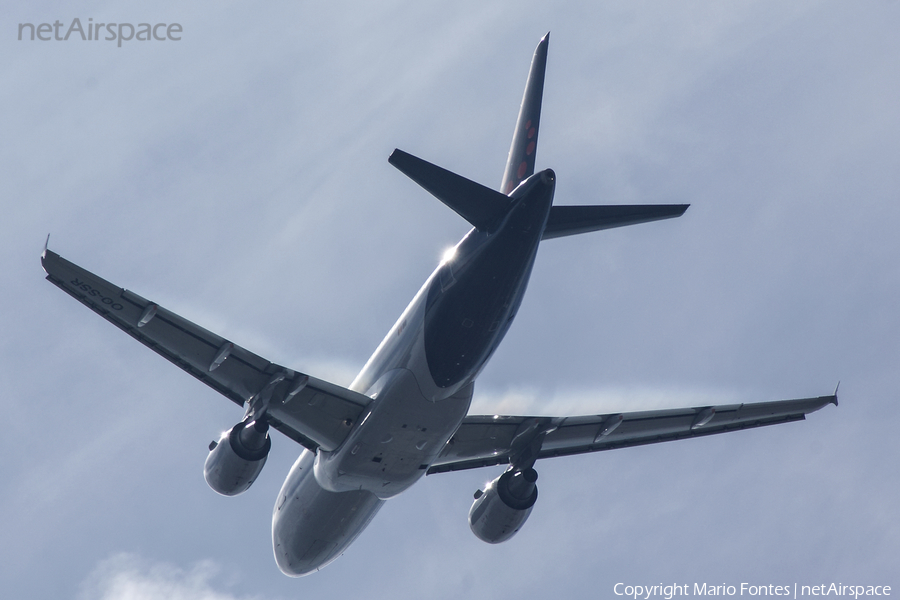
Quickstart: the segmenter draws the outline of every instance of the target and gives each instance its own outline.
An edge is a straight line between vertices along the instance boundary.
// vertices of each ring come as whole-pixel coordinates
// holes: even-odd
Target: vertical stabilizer
[[[528,78],[500,190],[505,194],[509,194],[519,183],[534,173],[537,142],[549,38],[549,32],[540,41],[535,51]]]

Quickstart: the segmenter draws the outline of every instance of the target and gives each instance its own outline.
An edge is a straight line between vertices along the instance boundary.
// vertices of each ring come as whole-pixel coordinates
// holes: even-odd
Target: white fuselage
[[[278,567],[287,574],[297,576],[318,570],[339,556],[369,523],[386,499],[403,491],[422,477],[467,413],[472,395],[472,385],[458,386],[459,390],[438,388],[429,376],[423,348],[425,295],[434,275],[424,285],[349,388],[371,396],[373,401],[345,442],[333,452],[304,450],[291,469],[278,496],[273,515],[273,546]]]
[[[553,196],[553,179],[539,174],[520,186],[525,193],[511,195],[509,213],[497,229],[489,233],[472,230],[459,242],[451,259],[445,260],[427,280],[349,388],[373,399],[341,445],[332,451],[303,452],[290,471],[277,498],[273,516],[273,545],[277,564],[284,573],[297,577],[318,570],[339,556],[365,528],[386,499],[399,494],[425,475],[468,412],[473,390],[473,382],[507,331],[524,293]]]

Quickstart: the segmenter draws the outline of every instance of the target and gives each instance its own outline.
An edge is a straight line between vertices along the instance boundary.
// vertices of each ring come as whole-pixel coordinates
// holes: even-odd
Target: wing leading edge
[[[569,417],[479,416],[468,416],[429,470],[430,474],[504,464],[529,467],[538,459],[586,453],[691,438],[801,420],[807,415],[829,404],[838,404],[836,390],[834,395],[810,398],[746,404],[740,404]]]
[[[115,325],[146,346],[239,405],[261,403],[265,404],[270,425],[309,449],[321,448],[331,450],[339,446],[370,400],[367,396],[273,363],[227,340],[128,290],[119,287],[83,269],[45,248],[41,261],[48,280],[111,323]]]

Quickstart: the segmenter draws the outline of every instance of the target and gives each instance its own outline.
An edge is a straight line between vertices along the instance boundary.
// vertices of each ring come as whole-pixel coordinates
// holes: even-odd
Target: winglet
[[[504,194],[508,194],[520,183],[534,173],[537,143],[549,39],[549,31],[540,41],[535,51],[527,81],[505,170],[500,189]]]
[[[48,249],[49,241],[50,234],[48,234],[43,250],[41,254],[41,265],[47,276],[49,277],[50,273],[47,267],[48,255],[54,255],[54,253]]]
[[[840,383],[840,381],[838,381],[838,382],[833,393],[833,404],[838,407],[838,391]]]

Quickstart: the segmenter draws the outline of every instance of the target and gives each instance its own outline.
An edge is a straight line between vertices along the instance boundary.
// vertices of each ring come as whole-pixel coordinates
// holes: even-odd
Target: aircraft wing
[[[747,404],[739,404],[569,417],[467,416],[428,471],[429,474],[503,464],[531,464],[537,459],[593,452],[717,434],[805,419],[805,415],[815,411],[830,403],[837,405],[836,390],[834,395],[811,398]]]
[[[321,448],[331,450],[339,446],[370,400],[367,396],[273,363],[215,334],[128,290],[116,286],[46,249],[41,260],[48,280],[117,327],[237,404],[260,402],[268,406],[267,414],[270,425],[309,449]]]

